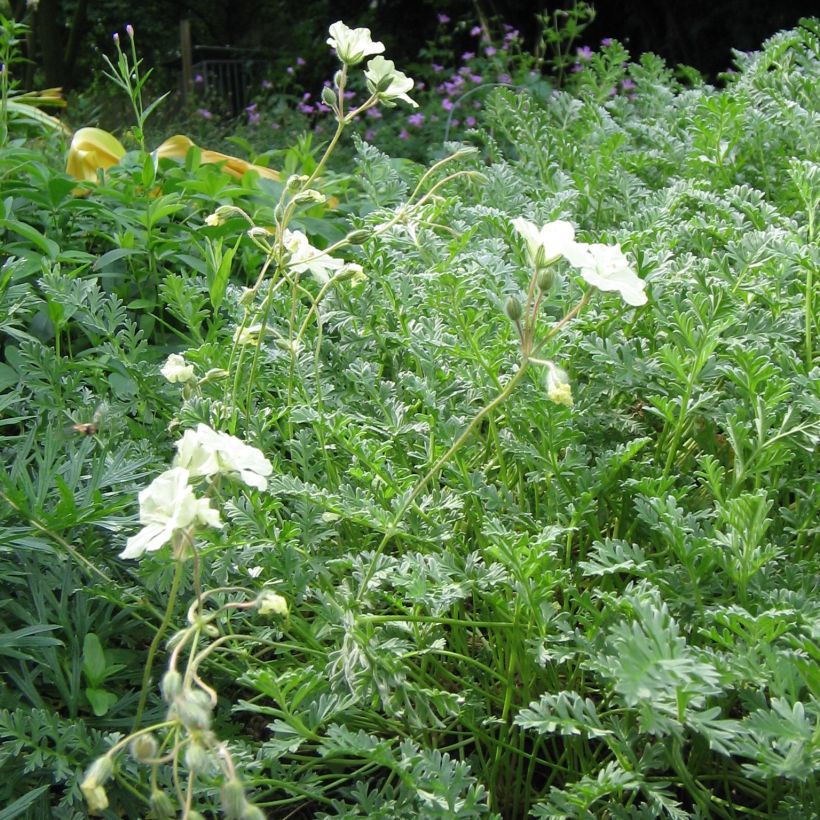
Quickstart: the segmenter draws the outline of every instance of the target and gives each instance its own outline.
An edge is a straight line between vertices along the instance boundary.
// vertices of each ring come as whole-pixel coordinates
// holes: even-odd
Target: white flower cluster
[[[272,465],[257,448],[251,447],[232,435],[215,431],[201,422],[195,430],[187,430],[176,446],[178,451],[171,468],[160,475],[139,494],[141,531],[128,539],[125,550],[119,556],[123,558],[138,558],[146,552],[156,551],[173,538],[175,534],[196,526],[222,527],[219,512],[211,507],[208,499],[197,498],[189,482],[198,478],[212,479],[216,474],[238,479],[250,486],[264,491],[267,487],[267,476],[272,473]]]
[[[585,281],[603,291],[618,291],[626,303],[633,306],[639,306],[647,303],[647,297],[645,293],[646,283],[634,272],[619,245],[589,244],[575,241],[574,227],[568,222],[560,220],[545,224],[541,229],[523,218],[513,220],[514,227],[525,240],[528,259],[535,268],[542,268],[563,257],[578,270]]]
[[[397,70],[393,61],[387,60],[381,56],[376,56],[368,62],[365,76],[368,88],[372,95],[376,95],[381,102],[389,107],[395,105],[394,100],[401,100],[414,107],[419,107],[407,94],[414,87],[414,81],[402,72]],[[369,28],[351,29],[340,20],[330,26],[327,43],[336,50],[337,56],[348,67],[356,66],[369,55],[381,55],[384,51],[384,44],[378,41],[372,41]]]

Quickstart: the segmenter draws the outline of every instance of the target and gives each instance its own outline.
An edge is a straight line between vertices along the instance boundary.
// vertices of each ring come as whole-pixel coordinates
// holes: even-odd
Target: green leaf
[[[96,686],[104,681],[106,674],[107,665],[103,648],[98,637],[95,633],[87,633],[84,639],[83,646],[83,655],[82,662],[83,670],[88,681],[91,686]]]
[[[119,699],[118,695],[108,691],[89,687],[85,691],[89,702],[95,715],[101,717],[107,714],[111,708]]]

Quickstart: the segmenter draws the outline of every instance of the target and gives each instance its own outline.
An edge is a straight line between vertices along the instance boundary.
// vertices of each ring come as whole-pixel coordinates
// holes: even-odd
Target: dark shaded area
[[[469,41],[466,28],[480,19],[509,22],[522,31],[527,48],[533,46],[539,34],[535,14],[545,10],[545,0],[418,0],[412,4],[402,0],[319,0],[297,3],[286,0],[140,0],[41,0],[35,17],[26,19],[33,28],[26,55],[33,60],[25,75],[28,87],[61,85],[68,89],[88,88],[99,76],[102,53],[112,54],[111,35],[131,23],[138,32],[140,52],[147,64],[166,69],[170,80],[178,65],[180,19],[190,19],[194,44],[246,49],[272,73],[283,71],[298,54],[310,64],[304,80],[324,78],[334,63],[325,43],[328,24],[340,18],[352,26],[369,26],[397,62],[408,65],[441,27],[438,16],[445,13],[452,22],[445,24],[453,33],[454,57]],[[595,47],[604,37],[614,37],[625,43],[634,57],[648,50],[663,56],[670,65],[689,64],[711,78],[731,65],[731,49],[754,50],[776,31],[795,26],[800,17],[817,13],[817,3],[810,0],[696,0],[674,3],[663,0],[600,0],[595,6],[597,16],[579,43]],[[17,20],[28,16],[25,0],[16,0],[11,6]],[[573,6],[569,0],[549,5],[550,11]]]

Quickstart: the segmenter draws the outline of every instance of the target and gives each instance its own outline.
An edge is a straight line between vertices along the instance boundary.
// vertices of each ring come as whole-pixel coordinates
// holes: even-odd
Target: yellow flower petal
[[[255,165],[233,156],[202,148],[201,153],[201,161],[205,163],[223,163],[222,170],[226,173],[236,178],[241,178],[247,171],[253,171],[266,178],[278,181],[281,175],[274,170],[261,166]],[[154,153],[159,158],[169,158],[184,159],[188,151],[196,145],[187,136],[181,135],[175,135],[164,141]]]
[[[80,180],[93,182],[97,180],[97,169],[106,169],[118,163],[125,153],[125,149],[115,137],[102,129],[94,128],[82,128],[76,132],[72,140],[68,155],[67,172],[76,178]]]

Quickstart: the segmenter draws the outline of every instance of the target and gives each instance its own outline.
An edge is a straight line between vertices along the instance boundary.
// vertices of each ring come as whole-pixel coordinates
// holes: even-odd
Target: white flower
[[[549,399],[555,403],[569,407],[573,407],[573,401],[569,377],[565,370],[549,362],[546,380],[547,395]]]
[[[554,262],[562,256],[566,256],[566,251],[575,244],[574,239],[574,227],[568,222],[559,220],[544,224],[540,230],[536,225],[523,218],[517,218],[512,221],[513,226],[525,240],[528,259],[534,268],[542,268]]]
[[[647,303],[647,297],[644,291],[646,284],[631,268],[627,259],[619,245],[575,243],[565,254],[570,263],[580,270],[581,276],[591,285],[603,291],[618,291],[628,305],[639,306]]]
[[[378,56],[368,62],[365,74],[369,91],[378,95],[379,100],[391,106],[393,100],[400,99],[415,107],[419,106],[407,94],[413,87],[414,81],[406,76],[403,72],[396,70],[394,62]]]
[[[272,473],[272,465],[257,448],[251,447],[235,437],[225,433],[215,431],[201,422],[195,430],[188,429],[176,445],[178,451],[173,463],[175,467],[184,467],[192,477],[209,477],[220,474],[232,477],[237,475],[247,485],[263,490],[267,489],[267,481],[265,477]]]
[[[176,354],[170,354],[160,371],[167,380],[172,383],[178,382],[181,383],[187,382],[195,379],[194,370],[194,366],[187,364],[183,356]]]
[[[140,532],[128,539],[125,550],[120,554],[120,558],[137,558],[147,551],[156,551],[171,539],[174,533],[195,524],[222,527],[218,511],[211,508],[207,499],[197,499],[188,483],[189,471],[178,466],[164,472],[139,494],[140,510],[140,521],[144,526]]]
[[[326,42],[335,49],[340,60],[348,66],[359,64],[366,56],[384,53],[385,48],[382,42],[372,41],[369,28],[363,28],[351,29],[340,20],[330,26],[329,31],[331,36]]]
[[[304,233],[300,231],[290,231],[286,229],[283,238],[284,244],[290,255],[288,267],[296,273],[310,272],[319,284],[325,284],[329,279],[328,271],[337,271],[345,264],[343,260],[332,258],[324,252],[312,246]]]

